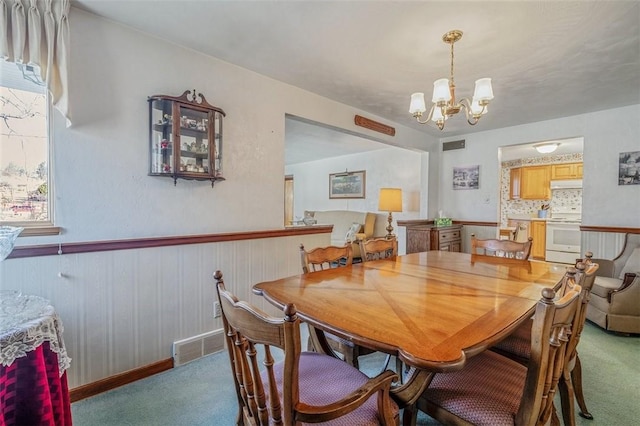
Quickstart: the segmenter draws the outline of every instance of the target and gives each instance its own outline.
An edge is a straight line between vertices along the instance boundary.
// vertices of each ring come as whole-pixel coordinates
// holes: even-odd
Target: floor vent
[[[174,366],[179,366],[195,360],[204,356],[220,351],[224,349],[224,334],[223,330],[217,330],[211,332],[205,333],[175,342],[173,344],[173,350]]]
[[[443,145],[443,151],[455,150],[460,149],[464,149],[465,147],[465,140],[458,140],[456,141],[444,142]]]

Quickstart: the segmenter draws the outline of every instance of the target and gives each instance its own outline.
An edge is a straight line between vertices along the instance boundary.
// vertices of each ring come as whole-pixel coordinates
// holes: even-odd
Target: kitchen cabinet
[[[209,180],[213,186],[215,182],[225,180],[222,174],[222,121],[225,114],[223,110],[208,103],[202,94],[187,90],[180,96],[155,95],[148,98],[149,108],[149,139],[150,161],[149,175],[171,177],[176,185],[178,179]]]
[[[543,166],[537,166],[521,167],[520,185],[520,199],[537,200],[548,200],[551,196],[550,184],[551,176],[551,167],[547,165]]]
[[[433,225],[416,225],[406,224],[406,254],[432,250],[436,250],[458,252],[462,252],[462,238],[461,234],[462,225],[456,225],[437,227]]]
[[[510,171],[510,199],[520,199],[521,172],[521,168],[512,168]]]
[[[533,240],[532,242],[531,257],[538,259],[545,260],[546,242],[546,221],[542,220],[532,220],[530,227],[530,235]]]
[[[577,163],[555,164],[551,166],[551,180],[572,179],[582,179],[583,175],[583,162]]]

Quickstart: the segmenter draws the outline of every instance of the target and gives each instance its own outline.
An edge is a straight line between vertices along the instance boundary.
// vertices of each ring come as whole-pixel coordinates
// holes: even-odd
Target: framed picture
[[[350,198],[365,198],[366,176],[366,171],[362,171],[346,172],[330,174],[329,177],[329,199]]]
[[[479,165],[472,165],[474,166],[458,167],[453,167],[453,189],[456,190],[479,189]]]
[[[619,154],[619,185],[633,185],[640,184],[640,150],[635,152],[627,152]]]

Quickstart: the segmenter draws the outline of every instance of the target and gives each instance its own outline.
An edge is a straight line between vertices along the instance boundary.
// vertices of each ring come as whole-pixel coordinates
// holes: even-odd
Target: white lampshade
[[[449,80],[445,78],[435,80],[434,85],[432,101],[433,103],[444,102],[448,102],[451,98],[451,94],[449,86]]]
[[[439,121],[443,122],[447,120],[448,116],[443,116],[441,108],[435,105],[433,107],[432,121],[437,122]]]
[[[479,101],[491,101],[494,97],[491,82],[491,78],[482,78],[475,81],[475,88],[473,98]]]
[[[412,94],[411,97],[410,107],[409,112],[412,114],[418,113],[423,114],[426,110],[426,106],[424,97],[424,93],[418,92]]]
[[[402,190],[399,188],[380,188],[379,197],[379,211],[394,212],[402,212]]]
[[[472,101],[471,106],[471,112],[473,116],[477,116],[486,114],[488,111],[488,107],[486,106],[484,107],[484,111],[482,106],[480,106],[478,100],[474,98]]]
[[[560,143],[541,143],[543,144],[534,145],[534,148],[540,153],[541,153],[545,154],[553,152],[558,148],[559,144]]]

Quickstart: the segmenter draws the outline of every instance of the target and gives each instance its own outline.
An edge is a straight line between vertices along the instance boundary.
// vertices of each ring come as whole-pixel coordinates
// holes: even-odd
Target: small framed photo
[[[633,152],[619,153],[619,168],[618,185],[635,185],[640,184],[640,151]]]
[[[366,176],[366,171],[362,171],[346,172],[330,174],[329,177],[329,199],[361,198],[365,198]]]
[[[454,167],[453,170],[453,189],[456,190],[479,189],[479,165],[472,165],[474,166]]]

